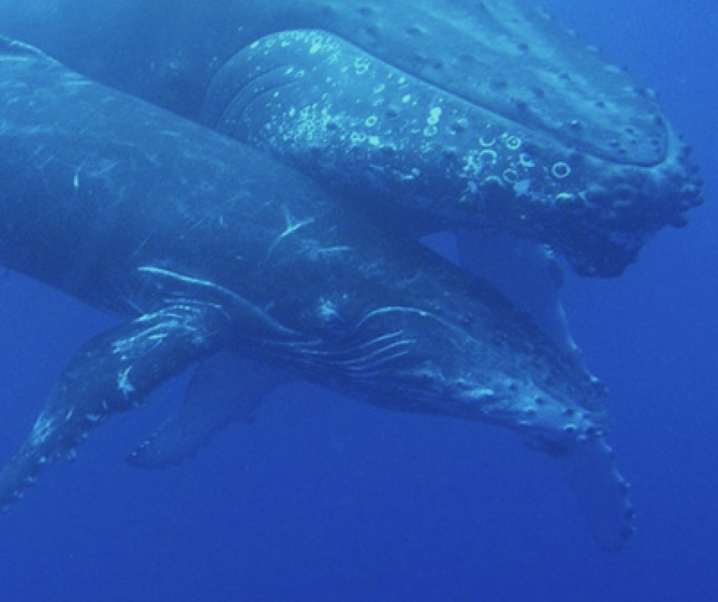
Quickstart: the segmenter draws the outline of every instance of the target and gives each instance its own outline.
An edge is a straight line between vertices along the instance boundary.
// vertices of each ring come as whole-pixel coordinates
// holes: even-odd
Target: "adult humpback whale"
[[[652,93],[532,7],[510,0],[417,0],[408,9],[404,0],[274,0],[270,3],[230,0],[206,3],[153,0],[121,0],[109,6],[78,0],[55,0],[54,9],[32,19],[30,0],[5,7],[3,30],[39,44],[81,72],[197,120],[206,99],[206,121],[267,149],[349,194],[370,192],[383,219],[393,212],[417,231],[450,227],[489,228],[551,244],[582,274],[609,276],[620,274],[643,246],[662,226],[684,224],[686,211],[699,202],[699,188],[686,152],[661,112]],[[314,33],[280,31],[313,28]]]
[[[536,95],[555,99],[554,116],[522,99],[523,114],[512,114],[493,104],[490,96],[479,103],[424,82],[338,38],[317,30],[287,31],[261,39],[230,59],[215,76],[208,94],[203,120],[212,127],[268,151],[350,197],[359,197],[365,206],[383,216],[391,215],[404,228],[425,231],[443,227],[508,233],[542,242],[561,252],[580,273],[606,276],[619,274],[650,236],[665,223],[682,220],[681,214],[693,204],[697,186],[686,175],[685,151],[653,107],[653,122],[640,133],[625,123],[618,128],[610,120],[617,108],[614,89],[596,88],[591,112],[586,109],[587,98],[573,98],[570,85],[564,96],[550,85]],[[543,65],[545,80],[551,81],[555,67]]]
[[[528,440],[561,460],[602,548],[618,550],[633,531],[627,484],[614,469],[611,451],[605,441],[606,420],[600,383],[562,355],[500,295],[419,245],[402,240],[364,219],[359,208],[334,200],[306,178],[243,145],[152,106],[84,79],[31,47],[4,39],[0,41],[0,182],[0,262],[94,305],[127,316],[129,321],[100,334],[81,348],[65,369],[25,444],[0,476],[0,504],[15,501],[49,461],[72,453],[80,440],[112,414],[139,407],[153,388],[191,363],[224,352],[249,355],[362,400],[402,411],[435,413],[494,423],[517,431]],[[193,406],[191,410],[212,424],[216,407]],[[154,453],[152,440],[138,455]]]

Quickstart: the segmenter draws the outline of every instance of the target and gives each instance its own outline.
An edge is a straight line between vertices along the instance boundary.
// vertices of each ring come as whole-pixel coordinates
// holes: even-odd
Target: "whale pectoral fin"
[[[457,250],[461,267],[486,281],[508,298],[518,310],[527,316],[552,342],[566,358],[581,366],[583,362],[580,349],[571,336],[568,321],[560,297],[563,280],[562,267],[547,245],[530,240],[522,239],[506,234],[493,234],[462,230],[456,233]]]
[[[187,388],[183,402],[179,409],[127,459],[131,464],[144,468],[160,468],[179,463],[195,454],[207,443],[232,422],[251,423],[257,409],[265,396],[287,380],[287,376],[282,372],[227,351],[221,351],[200,364]]]
[[[199,360],[214,352],[225,343],[228,335],[227,317],[216,305],[187,302],[181,305],[170,306],[99,334],[81,348],[66,367],[35,424],[29,437],[0,476],[0,508],[20,498],[28,485],[34,482],[42,468],[57,457],[74,457],[76,445],[95,427],[111,415],[140,407],[145,397],[160,383],[179,372],[192,362]]]
[[[633,535],[635,530],[633,523],[635,512],[629,498],[630,485],[617,471],[614,464],[612,449],[602,437],[592,437],[588,440],[579,442],[560,457],[571,486],[586,517],[594,537],[601,549],[608,552],[618,552]]]

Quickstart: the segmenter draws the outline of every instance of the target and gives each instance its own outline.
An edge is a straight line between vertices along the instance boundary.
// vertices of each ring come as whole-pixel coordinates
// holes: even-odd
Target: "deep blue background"
[[[543,0],[542,4],[613,59],[659,90],[670,118],[695,147],[705,180],[707,205],[694,212],[688,229],[662,232],[644,252],[641,261],[618,280],[596,282],[568,277],[566,302],[576,338],[584,348],[590,367],[611,386],[610,407],[615,419],[614,443],[622,471],[632,480],[639,513],[637,537],[620,556],[605,556],[594,547],[574,500],[550,459],[525,449],[514,436],[489,427],[442,418],[399,415],[360,405],[308,385],[294,385],[277,391],[252,427],[234,427],[193,461],[177,469],[149,473],[133,469],[121,460],[181,397],[181,383],[172,383],[154,396],[151,409],[108,424],[85,444],[76,463],[55,465],[21,505],[0,519],[0,601],[81,601],[136,602],[170,600],[347,601],[442,600],[651,602],[718,599],[718,443],[718,369],[718,222],[716,166],[718,131],[717,7],[714,0]],[[77,346],[111,319],[13,273],[0,281],[0,458],[9,457],[28,431],[58,373]]]

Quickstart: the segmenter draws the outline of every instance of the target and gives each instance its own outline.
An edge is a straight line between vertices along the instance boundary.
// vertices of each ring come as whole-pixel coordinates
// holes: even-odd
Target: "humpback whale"
[[[0,182],[0,262],[93,305],[124,317],[125,321],[89,340],[68,363],[22,448],[0,475],[0,504],[12,504],[54,458],[73,455],[80,440],[114,414],[139,408],[155,386],[199,361],[235,355],[309,379],[358,400],[400,411],[440,414],[496,424],[515,431],[562,463],[601,548],[617,551],[631,535],[633,514],[626,483],[616,470],[606,438],[608,424],[603,402],[604,388],[594,377],[562,356],[551,342],[494,290],[417,243],[403,239],[369,219],[356,204],[341,202],[298,172],[245,145],[144,102],[81,77],[33,47],[0,38]],[[207,432],[227,409],[193,404],[181,411],[198,416],[182,425]],[[242,395],[262,395],[267,380],[237,393],[240,414],[257,400],[242,400]],[[165,455],[151,438],[138,453],[141,462]]]
[[[654,93],[608,62],[536,8],[511,0],[417,0],[408,11],[404,0],[275,0],[271,3],[225,0],[204,4],[158,0],[125,0],[108,7],[80,1],[57,0],[43,16],[32,15],[27,1],[6,6],[2,30],[39,45],[79,71],[193,119],[198,119],[264,149],[341,191],[343,198],[355,197],[383,218],[419,232],[458,227],[509,234],[548,244],[583,275],[616,276],[635,260],[640,249],[664,226],[685,224],[687,211],[700,202],[700,186],[683,145],[659,108]]]

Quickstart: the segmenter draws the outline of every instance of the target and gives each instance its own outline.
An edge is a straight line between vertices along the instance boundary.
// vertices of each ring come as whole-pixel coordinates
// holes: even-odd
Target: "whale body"
[[[652,93],[623,70],[618,69],[534,7],[511,0],[419,0],[408,6],[404,0],[275,0],[269,4],[243,0],[223,0],[211,3],[122,0],[108,7],[76,0],[56,0],[43,13],[31,13],[32,0],[14,1],[1,14],[3,31],[39,44],[81,72],[191,118],[205,121],[271,152],[326,183],[339,186],[345,199],[368,192],[378,216],[419,232],[458,227],[507,233],[548,244],[583,275],[616,276],[635,260],[640,249],[665,225],[684,225],[687,211],[700,202],[700,186],[685,146],[674,133]]]
[[[195,362],[219,360],[211,366],[220,369],[227,356],[236,356],[310,380],[356,399],[401,411],[439,414],[492,423],[517,431],[531,444],[552,454],[563,464],[599,544],[606,550],[619,550],[632,533],[633,513],[625,480],[617,473],[606,438],[607,428],[603,385],[576,364],[565,360],[545,336],[490,287],[416,243],[402,239],[367,218],[352,204],[339,201],[302,175],[247,146],[153,106],[83,78],[30,46],[0,39],[0,182],[0,263],[64,291],[82,301],[124,317],[124,322],[94,337],[77,352],[63,372],[24,445],[0,475],[0,504],[13,503],[54,458],[73,455],[80,440],[112,415],[140,407],[150,390]],[[226,405],[194,400],[179,412],[189,447],[228,417]],[[149,440],[137,453],[140,465],[167,457],[166,445],[183,445],[178,431]],[[259,374],[257,382],[216,403],[236,404],[238,414],[254,407],[267,381]]]

